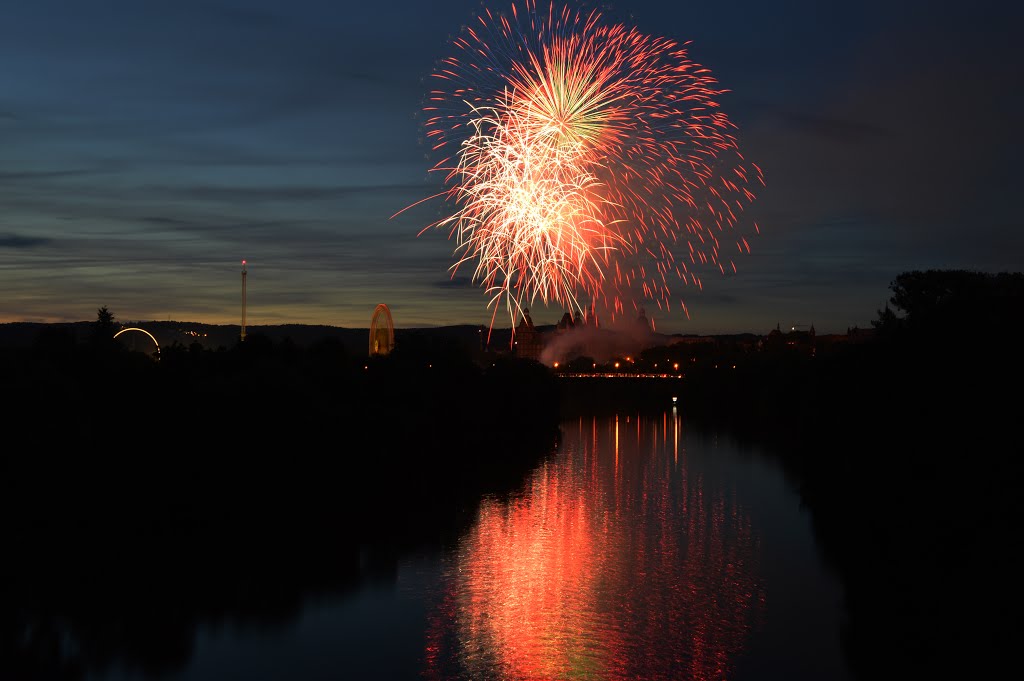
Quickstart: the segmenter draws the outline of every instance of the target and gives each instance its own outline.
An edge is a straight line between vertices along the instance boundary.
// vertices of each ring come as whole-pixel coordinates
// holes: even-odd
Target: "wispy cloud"
[[[470,277],[462,276],[456,276],[448,279],[437,280],[433,282],[433,286],[440,289],[457,289],[478,288],[472,281]]]
[[[0,248],[21,249],[29,249],[47,245],[51,242],[51,239],[32,236],[26,236],[18,234],[6,233],[8,234],[0,234]]]
[[[324,185],[308,185],[271,186],[161,185],[141,186],[140,191],[151,194],[203,200],[238,202],[309,201],[337,199],[357,195],[406,193],[417,191],[425,193],[431,188],[427,184],[389,184],[358,186],[354,185],[322,186]]]

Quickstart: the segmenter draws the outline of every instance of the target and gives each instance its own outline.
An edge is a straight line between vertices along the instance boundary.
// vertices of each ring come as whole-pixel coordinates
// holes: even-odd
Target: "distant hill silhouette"
[[[152,334],[163,349],[175,343],[188,347],[197,342],[204,349],[232,348],[239,342],[240,325],[220,325],[181,321],[117,321],[125,327],[139,327]],[[322,325],[286,324],[250,326],[245,327],[249,336],[261,335],[276,343],[288,339],[298,347],[305,348],[324,340],[340,341],[352,357],[368,355],[369,328],[352,328]],[[67,332],[80,342],[88,340],[94,321],[64,323],[18,322],[0,324],[0,347],[27,347],[33,344],[41,332]],[[482,342],[486,343],[488,330],[478,325],[454,325],[450,326],[395,329],[396,343],[401,343],[403,338],[414,336],[428,336],[455,342],[468,349],[479,349]],[[511,329],[495,329],[491,332],[490,347],[501,349],[508,347]]]
[[[184,321],[127,320],[117,319],[119,326],[141,328],[153,335],[162,349],[177,343],[186,347],[198,343],[204,350],[231,349],[239,342],[240,326],[236,324],[218,325]],[[351,357],[368,356],[369,329],[307,324],[247,325],[247,336],[262,336],[275,343],[287,340],[301,348],[307,348],[321,341],[332,340],[343,344]],[[395,328],[396,345],[409,338],[432,338],[454,343],[469,352],[488,350],[504,354],[510,348],[512,328],[489,328],[481,325],[466,324],[431,327]],[[36,322],[16,322],[0,324],[0,347],[30,347],[43,331],[52,334],[70,334],[79,342],[84,342],[90,337],[94,321],[48,323]],[[667,345],[690,334],[669,335],[651,332],[648,345]],[[554,325],[537,326],[537,331],[553,342]],[[755,334],[734,334],[715,337],[723,339],[756,338]],[[615,331],[603,329],[603,334],[620,335]],[[637,352],[644,348],[636,347],[628,350]]]

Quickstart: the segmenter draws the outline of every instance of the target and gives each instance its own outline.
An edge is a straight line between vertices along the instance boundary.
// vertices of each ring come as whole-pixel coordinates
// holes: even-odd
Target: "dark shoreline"
[[[188,633],[199,620],[233,618],[286,622],[311,594],[354,588],[362,579],[392,579],[397,558],[418,546],[440,547],[451,544],[485,493],[508,494],[543,457],[557,454],[558,422],[576,415],[671,409],[673,396],[681,417],[696,428],[726,432],[779,460],[800,489],[823,553],[844,582],[848,619],[842,639],[852,668],[864,679],[944,675],[979,676],[1009,662],[1022,600],[1012,587],[1021,571],[1021,508],[1015,498],[1022,476],[1015,400],[1004,400],[1001,385],[1019,385],[1024,372],[1010,340],[896,336],[818,356],[786,351],[755,353],[690,368],[683,379],[567,378],[531,361],[500,358],[482,366],[455,343],[424,339],[387,358],[356,358],[330,340],[304,348],[258,338],[229,352],[177,347],[155,362],[141,354],[54,339],[1,354],[7,386],[20,399],[7,411],[13,426],[3,463],[5,554],[16,556],[1,568],[6,614],[0,625],[0,669],[22,679],[74,679],[118,660],[143,669],[173,669],[189,659]],[[69,631],[84,644],[74,655],[59,648]]]
[[[842,643],[857,678],[983,678],[1015,665],[1016,634],[1024,601],[1015,586],[1024,570],[1022,535],[1024,512],[1018,496],[1024,473],[1017,413],[1019,403],[1000,386],[1022,384],[1024,363],[1009,347],[1010,339],[927,338],[913,334],[855,347],[827,357],[755,358],[727,373],[691,375],[682,407],[695,423],[725,431],[775,456],[799,486],[801,499],[810,512],[820,549],[844,582],[847,616]]]
[[[434,353],[430,363],[412,346],[403,355],[354,361],[335,343],[307,350],[257,340],[234,352],[188,351],[165,353],[158,364],[142,354],[80,344],[3,352],[6,387],[19,398],[8,410],[11,427],[2,458],[0,522],[5,560],[0,566],[0,677],[15,679],[82,679],[86,673],[118,664],[155,673],[181,668],[191,656],[192,633],[199,622],[225,620],[269,624],[293,620],[309,597],[356,588],[367,580],[392,579],[399,557],[422,548],[441,549],[454,543],[484,494],[508,495],[537,463],[558,451],[558,412],[555,379],[539,365],[503,360],[483,369],[453,352]]]
[[[857,678],[981,678],[1015,666],[1016,635],[1024,601],[1016,585],[1024,571],[1024,505],[1018,500],[1024,473],[1016,389],[1024,383],[1024,358],[1013,346],[1013,338],[952,334],[944,339],[907,333],[817,356],[798,352],[757,353],[689,370],[684,379],[561,378],[570,408],[661,413],[673,404],[689,427],[725,434],[781,463],[811,515],[817,542],[828,563],[842,577],[848,618],[843,629],[843,647]]]

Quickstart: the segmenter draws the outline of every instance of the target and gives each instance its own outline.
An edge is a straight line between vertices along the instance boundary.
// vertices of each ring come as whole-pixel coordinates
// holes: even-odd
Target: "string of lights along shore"
[[[743,215],[764,183],[762,169],[742,154],[736,126],[718,104],[722,90],[709,68],[690,59],[685,41],[644,34],[632,26],[607,20],[601,12],[572,5],[521,0],[502,12],[486,8],[451,41],[452,53],[437,64],[425,108],[425,129],[435,158],[429,171],[444,175],[445,190],[411,205],[433,200],[444,201],[443,216],[420,231],[445,230],[455,245],[451,276],[464,267],[472,269],[472,281],[484,290],[493,328],[498,309],[504,307],[514,326],[530,303],[555,304],[579,314],[595,304],[608,311],[609,319],[633,317],[648,303],[662,315],[688,315],[685,289],[702,290],[709,275],[730,276],[738,273],[737,259],[751,251],[751,242],[761,229]]]

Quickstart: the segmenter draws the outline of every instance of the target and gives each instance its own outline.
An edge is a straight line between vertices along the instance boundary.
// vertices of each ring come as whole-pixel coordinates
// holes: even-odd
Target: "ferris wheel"
[[[142,352],[153,358],[158,360],[160,356],[160,347],[155,337],[149,332],[144,329],[135,327],[130,327],[119,330],[112,338],[122,337],[121,342],[129,350],[135,352]],[[148,341],[144,339],[148,337]]]
[[[388,307],[384,304],[378,304],[373,315],[369,331],[369,356],[388,355],[394,349],[394,329],[391,314]]]

